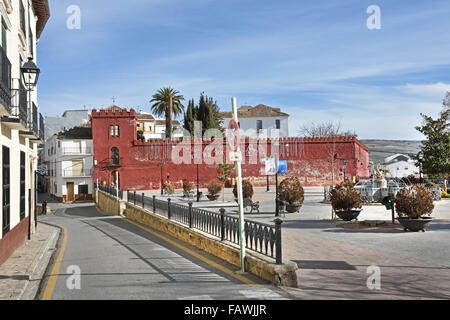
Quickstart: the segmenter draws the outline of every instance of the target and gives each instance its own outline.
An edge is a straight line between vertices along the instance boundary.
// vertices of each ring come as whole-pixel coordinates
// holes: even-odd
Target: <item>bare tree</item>
[[[328,138],[326,150],[326,157],[330,165],[331,173],[331,183],[333,188],[335,184],[335,165],[337,161],[342,160],[338,158],[338,154],[337,146],[335,138],[340,137],[355,137],[358,135],[353,131],[348,130],[344,131],[342,129],[341,122],[340,120],[336,122],[332,121],[317,123],[317,124],[312,122],[307,124],[303,125],[298,132],[300,136],[318,138]],[[332,208],[332,220],[334,217],[334,212]]]

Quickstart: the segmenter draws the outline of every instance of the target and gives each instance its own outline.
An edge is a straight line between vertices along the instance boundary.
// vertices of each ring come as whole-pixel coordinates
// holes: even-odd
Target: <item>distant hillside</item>
[[[377,163],[382,163],[385,158],[394,154],[399,153],[408,155],[409,154],[415,154],[419,151],[420,141],[416,141],[388,140],[383,140],[369,139],[367,140],[360,140],[370,149],[370,161]]]

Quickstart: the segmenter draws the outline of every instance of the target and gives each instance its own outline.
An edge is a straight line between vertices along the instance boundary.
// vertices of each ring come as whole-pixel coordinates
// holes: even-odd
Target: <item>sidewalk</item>
[[[13,254],[4,264],[0,266],[0,300],[33,300],[38,292],[40,283],[52,255],[56,247],[60,231],[59,229],[42,223],[38,223],[37,232],[33,235],[31,240],[26,242],[19,248]]]

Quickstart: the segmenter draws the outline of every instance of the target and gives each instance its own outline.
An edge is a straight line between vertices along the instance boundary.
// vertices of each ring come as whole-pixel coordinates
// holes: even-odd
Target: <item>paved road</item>
[[[291,297],[283,291],[254,277],[247,275],[241,278],[233,272],[236,268],[201,252],[203,258],[194,258],[183,249],[184,243],[176,246],[165,241],[156,235],[148,232],[120,217],[110,217],[100,214],[92,204],[71,205],[61,204],[51,204],[56,213],[40,218],[40,221],[59,225],[65,229],[65,241],[61,241],[61,260],[56,258],[49,271],[56,266],[54,273],[47,275],[40,298],[63,299],[135,299],[170,300],[181,299],[200,300],[231,299],[235,300],[258,299],[286,299]],[[81,272],[81,289],[73,289],[76,285],[72,272],[79,268]],[[211,262],[220,263],[220,270]]]

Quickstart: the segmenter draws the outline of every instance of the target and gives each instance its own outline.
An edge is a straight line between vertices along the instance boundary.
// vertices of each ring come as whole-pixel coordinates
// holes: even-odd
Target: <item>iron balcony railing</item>
[[[45,125],[44,118],[40,112],[39,115],[39,138],[41,141],[45,141]]]
[[[69,169],[65,169],[61,172],[63,173],[62,176],[65,177],[88,177],[92,176],[93,172],[93,170],[91,169],[82,169],[78,170],[73,168]]]
[[[30,128],[33,133],[34,133],[35,137],[39,137],[38,120],[38,109],[35,103],[33,101],[32,106],[32,128]]]
[[[11,112],[11,103],[12,105],[11,96],[11,64],[4,50],[0,48],[0,65],[1,69],[0,71],[1,75],[0,82],[0,103],[7,109],[10,114]]]
[[[170,220],[174,220],[190,228],[194,228],[218,238],[222,241],[227,241],[238,245],[240,244],[239,219],[225,214],[225,209],[220,209],[220,213],[210,211],[203,209],[193,207],[191,201],[188,206],[174,203],[172,203],[170,197],[167,201],[156,199],[156,196],[149,197],[144,194],[136,194],[135,190],[133,192],[127,191],[127,201],[132,204],[143,208],[163,216]],[[281,223],[283,222],[277,218],[274,225],[253,221],[245,220],[244,226],[247,249],[264,255],[274,259],[277,264],[282,264]]]
[[[62,152],[65,155],[73,155],[71,154],[80,155],[88,155],[92,154],[92,148],[90,147],[63,147]]]

